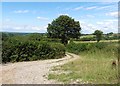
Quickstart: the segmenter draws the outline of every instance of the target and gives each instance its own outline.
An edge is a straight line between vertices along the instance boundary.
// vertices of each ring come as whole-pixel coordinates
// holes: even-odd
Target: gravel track
[[[66,63],[74,60],[78,58],[79,58],[79,56],[71,53],[67,53],[65,57],[63,58],[58,59],[42,60],[37,61],[23,62],[12,63],[4,64],[0,65],[0,77],[2,77],[2,79],[0,79],[0,83],[3,84],[54,84],[58,83],[57,84],[61,82],[57,82],[53,80],[49,80],[46,78],[50,71],[52,67],[65,64]]]

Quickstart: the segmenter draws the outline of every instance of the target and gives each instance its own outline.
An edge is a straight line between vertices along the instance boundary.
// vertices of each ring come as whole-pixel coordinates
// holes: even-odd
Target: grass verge
[[[49,74],[48,79],[54,79],[61,82],[66,83],[73,83],[86,84],[90,83],[99,84],[116,84],[118,81],[118,66],[114,67],[112,66],[112,62],[115,60],[117,60],[117,54],[115,50],[115,46],[117,45],[113,44],[115,45],[114,47],[112,43],[111,45],[104,49],[92,49],[88,51],[81,52],[79,53],[80,57],[79,59],[73,61],[61,66],[57,66],[53,68],[53,71],[57,71],[59,72],[54,72]]]

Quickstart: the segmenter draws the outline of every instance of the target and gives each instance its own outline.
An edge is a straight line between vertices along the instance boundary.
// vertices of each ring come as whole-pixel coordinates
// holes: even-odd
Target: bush
[[[102,49],[106,47],[108,45],[104,43],[77,43],[71,42],[73,43],[69,43],[67,46],[67,51],[72,53],[79,54],[80,52],[87,51],[97,48],[98,49]]]
[[[69,52],[71,52],[77,54],[82,51],[86,50],[86,44],[79,44],[72,42],[73,43],[69,43],[67,46],[68,53]]]
[[[3,42],[2,47],[3,45],[2,50],[2,61],[3,63],[10,62],[15,62],[26,61],[30,61],[44,59],[49,59],[60,58],[65,55],[65,49],[64,45],[63,45],[59,43],[52,43],[44,41],[34,41],[36,40],[32,41],[33,40],[22,41],[18,39],[13,38],[12,40],[12,38],[8,40]]]
[[[65,55],[65,46],[63,44],[59,43],[50,43],[50,46],[52,50],[51,53],[51,55],[54,55],[49,57],[53,58],[60,58]]]
[[[100,43],[94,43],[94,47],[98,49],[102,49],[106,47],[107,45],[107,43],[102,42]]]
[[[116,40],[120,39],[120,35],[118,34],[107,35],[109,34],[103,36],[103,40]]]
[[[42,41],[52,42],[61,43],[61,40],[56,38],[44,38]]]

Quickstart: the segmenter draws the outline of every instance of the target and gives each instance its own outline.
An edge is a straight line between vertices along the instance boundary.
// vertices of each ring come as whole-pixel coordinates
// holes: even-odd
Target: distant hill
[[[26,33],[14,32],[0,32],[1,35],[1,33],[4,34],[11,36],[20,35],[24,35],[33,34],[35,33]],[[40,33],[38,34],[44,35],[46,33]]]

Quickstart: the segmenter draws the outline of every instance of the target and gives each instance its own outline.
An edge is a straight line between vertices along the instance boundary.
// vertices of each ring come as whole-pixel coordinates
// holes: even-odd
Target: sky
[[[2,2],[2,21],[2,25],[0,25],[0,31],[7,32],[19,32],[40,33],[46,33],[47,31],[47,27],[49,22],[50,23],[55,19],[61,15],[67,15],[75,19],[75,20],[80,22],[81,29],[81,33],[86,34],[90,34],[94,32],[96,30],[101,30],[105,33],[113,32],[116,33],[118,32],[118,2]]]

